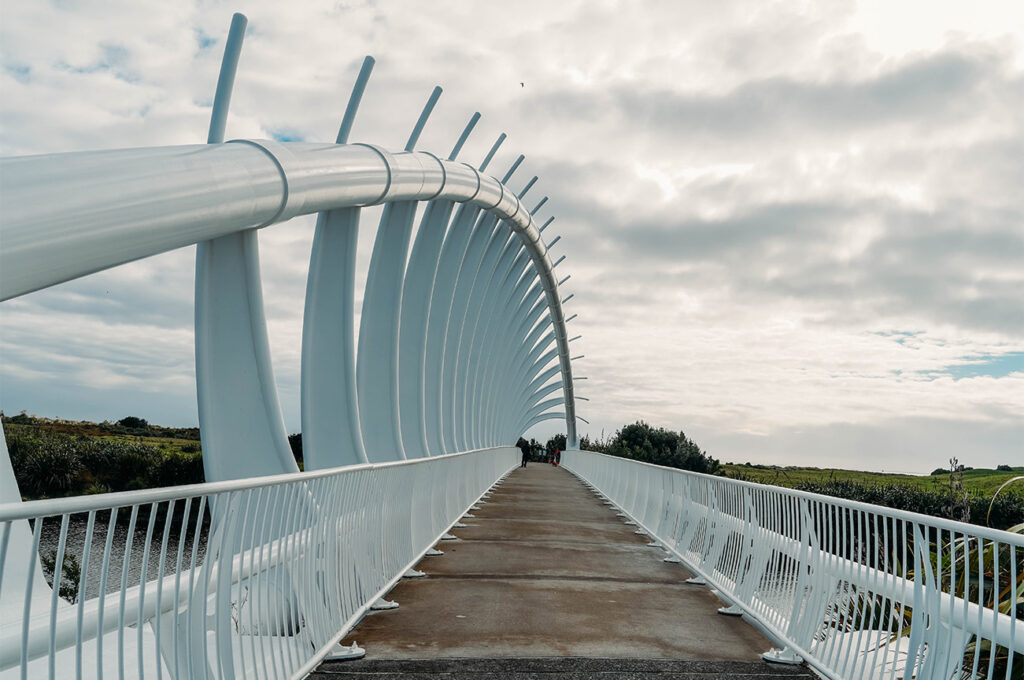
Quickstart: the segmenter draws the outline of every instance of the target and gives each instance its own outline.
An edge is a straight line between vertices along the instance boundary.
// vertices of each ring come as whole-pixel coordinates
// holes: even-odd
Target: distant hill
[[[144,419],[132,416],[125,417],[115,422],[105,421],[99,423],[45,418],[27,414],[23,410],[19,415],[8,416],[0,412],[0,419],[5,427],[9,425],[29,426],[37,430],[81,436],[99,437],[119,435],[157,439],[177,439],[199,441],[200,437],[199,428],[169,428],[150,424]]]
[[[866,485],[886,485],[899,484],[931,491],[940,491],[948,489],[949,469],[937,469],[930,475],[910,475],[827,468],[726,463],[722,467],[727,477],[791,488],[805,483],[850,482]],[[1007,465],[1000,469],[970,468],[963,471],[963,486],[968,492],[991,497],[1002,484],[1015,476],[1024,475],[1024,466],[1014,467]]]

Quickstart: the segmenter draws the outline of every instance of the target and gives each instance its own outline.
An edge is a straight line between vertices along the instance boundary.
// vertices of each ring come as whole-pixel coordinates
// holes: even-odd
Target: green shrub
[[[821,482],[802,482],[794,487],[799,490],[938,517],[950,518],[949,492],[928,490],[901,484],[879,485],[868,485],[846,480],[830,480]],[[989,526],[1001,529],[1006,529],[1019,523],[1024,516],[1024,496],[1017,493],[1003,492],[996,497],[993,503]],[[976,495],[968,497],[970,523],[984,525],[991,497]]]
[[[150,485],[155,487],[170,486],[200,483],[204,481],[204,473],[201,454],[176,453],[172,452],[164,455],[151,471],[150,480]]]
[[[21,493],[28,498],[48,497],[84,493],[98,493],[204,482],[201,453],[179,453],[132,441],[69,435],[45,431],[28,431],[16,430],[7,433],[8,450]]]
[[[74,490],[78,485],[82,466],[74,447],[65,442],[54,442],[50,445],[40,447],[27,453],[21,460],[16,475],[19,485],[23,492],[27,492],[35,496],[47,496],[64,495]]]
[[[709,474],[719,473],[720,465],[718,460],[710,456],[682,432],[676,432],[662,428],[655,428],[642,421],[637,422],[619,429],[608,444],[606,453],[664,466]]]
[[[58,593],[60,597],[71,603],[77,602],[81,573],[80,565],[74,554],[66,553],[63,558],[61,568],[62,575]],[[50,586],[53,587],[57,550],[51,550],[49,554],[40,556],[44,574]]]
[[[117,425],[130,429],[143,429],[148,427],[148,423],[145,419],[132,416],[129,416],[117,421]]]

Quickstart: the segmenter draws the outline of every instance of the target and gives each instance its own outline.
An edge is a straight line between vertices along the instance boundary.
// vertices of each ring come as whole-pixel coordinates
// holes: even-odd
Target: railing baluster
[[[774,639],[790,649],[764,655],[769,660],[791,663],[804,659],[827,678],[946,677],[966,662],[965,671],[983,677],[1012,676],[1014,654],[1024,648],[1015,634],[1020,626],[1012,607],[999,612],[1000,593],[1018,582],[1024,535],[782,488],[703,475],[586,451],[567,451],[562,459],[565,467],[622,507],[644,508],[652,498],[667,506],[662,512],[672,513],[677,501],[661,497],[658,484],[636,483],[653,475],[677,481],[684,497],[675,522],[665,522],[660,514],[633,512],[649,534],[684,557],[684,565],[708,579],[711,585],[756,617]],[[995,648],[1010,649],[1004,674]],[[1008,568],[999,562],[1005,555]]]
[[[65,555],[69,518],[65,513],[61,518],[60,532],[58,546],[54,564],[51,600],[50,633],[49,665],[48,672],[51,679],[56,677],[56,645],[55,635],[58,605],[60,597],[60,589],[63,576],[63,564]],[[3,565],[3,557],[0,555],[0,565]]]

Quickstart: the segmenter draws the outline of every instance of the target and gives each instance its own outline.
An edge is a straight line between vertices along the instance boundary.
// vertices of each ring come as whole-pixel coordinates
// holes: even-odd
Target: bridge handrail
[[[150,504],[191,497],[207,496],[234,491],[251,490],[287,483],[307,482],[346,473],[369,470],[381,470],[398,466],[412,466],[426,464],[433,460],[451,459],[491,450],[486,448],[470,451],[439,455],[424,459],[415,459],[362,464],[325,469],[221,481],[67,497],[40,499],[0,504],[0,522],[30,519],[68,514],[73,514]]]
[[[950,678],[965,661],[991,678],[997,655],[981,653],[986,644],[1024,653],[1024,622],[1019,622],[1012,609],[1001,612],[1003,590],[1020,588],[1024,574],[1024,535],[805,492],[675,469],[589,451],[566,451],[561,463],[617,506],[681,562],[715,589],[731,606],[727,613],[745,614],[822,673],[831,678],[898,677]],[[789,654],[776,654],[774,658],[794,658]]]
[[[505,447],[419,459],[221,482],[62,499],[50,499],[0,506],[0,601],[4,622],[0,622],[0,674],[20,666],[32,677],[81,665],[86,658],[85,676],[107,677],[138,664],[138,677],[167,671],[171,677],[303,677],[487,490],[518,464],[519,449]],[[42,601],[13,564],[37,557],[7,551],[11,534],[27,519],[33,520],[31,550],[38,553],[44,524],[60,525],[52,594]],[[81,567],[76,604],[60,600],[63,569],[73,553]],[[82,537],[68,527],[74,514],[78,530],[87,514],[89,523]],[[111,510],[109,519],[96,516]]]

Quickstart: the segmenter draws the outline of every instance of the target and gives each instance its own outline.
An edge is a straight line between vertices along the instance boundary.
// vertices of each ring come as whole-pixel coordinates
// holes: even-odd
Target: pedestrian
[[[560,463],[560,450],[556,450],[554,456],[554,467],[558,467]]]
[[[527,464],[529,456],[529,449],[525,447],[522,451],[522,456],[521,467],[523,468],[527,467]]]

